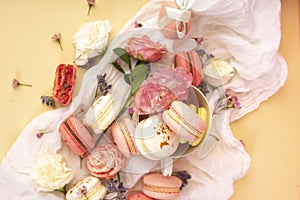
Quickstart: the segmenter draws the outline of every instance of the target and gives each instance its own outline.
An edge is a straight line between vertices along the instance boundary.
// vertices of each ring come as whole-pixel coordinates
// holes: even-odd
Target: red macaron
[[[180,188],[182,184],[182,180],[175,176],[163,176],[162,174],[158,173],[153,173],[149,174],[146,174],[143,179],[144,186],[143,187],[143,193],[152,198],[157,199],[172,200],[178,198],[180,194]]]
[[[93,137],[87,129],[81,122],[80,120],[75,117],[72,116],[68,118],[60,125],[59,130],[61,136],[66,143],[73,152],[80,156],[83,156],[87,154],[95,145],[95,141]]]
[[[201,83],[203,76],[202,63],[198,54],[196,51],[192,50],[193,51],[184,52],[180,52],[175,55],[174,63],[175,67],[182,67],[187,71],[192,73],[193,81],[192,80],[192,85],[197,86]]]

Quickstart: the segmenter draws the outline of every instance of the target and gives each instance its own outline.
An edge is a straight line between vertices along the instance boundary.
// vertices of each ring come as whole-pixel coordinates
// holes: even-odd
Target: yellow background
[[[99,19],[109,19],[114,26],[112,35],[116,34],[129,19],[148,1],[144,0],[96,0],[96,5],[92,8],[90,16],[87,16],[88,7],[85,0],[53,0],[49,1],[35,0],[25,0],[5,1],[0,2],[0,67],[1,71],[0,88],[1,95],[0,102],[1,107],[0,146],[0,159],[2,159],[21,131],[30,121],[40,114],[50,109],[40,103],[40,95],[51,94],[55,69],[59,63],[73,63],[75,50],[72,44],[71,38],[81,24]],[[232,128],[236,137],[243,140],[246,145],[246,149],[252,160],[251,167],[248,175],[234,184],[235,191],[232,200],[265,200],[269,199],[276,200],[300,200],[300,194],[300,96],[299,92],[300,78],[299,25],[299,2],[295,0],[283,0],[282,5],[282,39],[279,52],[285,57],[288,64],[289,73],[287,82],[281,90],[261,105],[258,109],[232,124]],[[32,84],[33,88],[21,87],[13,90],[10,83],[14,77],[21,81]],[[52,41],[50,37],[59,31],[62,35],[62,43],[64,51],[60,51],[58,44]],[[78,91],[80,83],[84,70],[80,69],[76,85],[76,91]]]

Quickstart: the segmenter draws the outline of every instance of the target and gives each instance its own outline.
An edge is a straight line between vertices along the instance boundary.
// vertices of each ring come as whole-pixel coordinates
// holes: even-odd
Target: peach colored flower
[[[136,37],[130,39],[128,43],[125,47],[125,49],[133,58],[138,59],[144,61],[154,62],[160,59],[162,56],[166,51],[166,50],[165,46],[159,43],[156,43],[151,40],[148,36],[144,35],[144,36],[140,38],[136,38]]]
[[[152,75],[145,80],[137,91],[135,96],[134,103],[135,101],[134,111],[141,115],[151,114],[155,114],[160,113],[169,108],[171,104],[174,100],[186,100],[188,97],[188,92],[190,85],[184,77],[183,75],[175,71],[168,67],[163,67],[155,70]]]

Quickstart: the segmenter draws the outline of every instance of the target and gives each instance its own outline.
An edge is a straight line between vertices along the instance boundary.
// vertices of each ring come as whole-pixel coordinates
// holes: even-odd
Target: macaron
[[[192,73],[193,81],[192,80],[192,85],[197,86],[201,83],[203,76],[202,63],[199,56],[197,52],[193,50],[186,52],[180,52],[176,54],[174,60],[174,64],[175,68],[178,67],[182,67],[187,71]]]
[[[76,79],[76,69],[73,65],[67,64],[61,64],[57,66],[55,74],[55,78],[53,90],[53,98],[55,101],[60,103],[64,106],[66,106],[70,104],[72,100],[72,95],[74,87],[74,83]]]
[[[74,185],[67,191],[66,195],[66,199],[69,200],[86,200],[84,199],[93,200],[97,200],[104,199],[105,195],[106,197],[107,188],[103,185],[102,184],[98,178],[91,176],[87,176]]]
[[[135,131],[135,135],[134,139],[138,150],[143,156],[151,160],[160,160],[167,157],[171,156],[177,149],[179,144],[179,137],[156,115],[151,115],[151,116],[141,121],[137,126]]]
[[[163,119],[164,121],[173,132],[177,134],[181,137],[189,142],[193,142],[199,140],[199,138],[203,138],[204,134],[206,130],[206,124],[202,118],[190,107],[185,103],[181,101],[173,101],[170,108],[167,110],[163,112]]]
[[[167,9],[169,8],[179,10],[177,11],[181,12],[177,4],[173,1],[168,1],[170,2],[164,2],[161,7],[160,9],[158,22],[164,36],[170,39],[176,39],[181,38],[185,36],[189,33],[191,26],[192,16],[187,12],[189,11],[185,11],[185,14],[180,16],[187,16],[186,14],[189,14],[189,16],[187,22],[180,22],[176,25],[177,21],[168,17]],[[178,34],[177,33],[177,25],[179,31],[183,33],[179,34],[182,36],[180,38]],[[185,30],[184,28],[185,25]]]
[[[98,97],[93,103],[86,113],[83,118],[83,122],[86,126],[91,128],[95,134],[99,134],[104,132],[114,120],[117,114],[113,112],[113,103],[114,105],[113,99],[111,94],[106,94],[108,95]]]
[[[59,130],[61,136],[65,142],[73,152],[80,156],[83,156],[87,154],[95,145],[95,141],[93,137],[87,129],[82,123],[80,120],[75,117],[72,116],[68,118],[60,125]]]
[[[143,189],[143,193],[150,197],[154,198],[155,199],[159,199],[170,200],[178,198],[180,194],[180,188],[182,184],[182,180],[175,176],[163,176],[162,174],[158,173],[152,173],[150,174],[146,174],[143,178],[143,184],[144,182]]]
[[[145,195],[145,194],[141,192],[138,192],[134,193],[130,195],[125,199],[129,200],[154,200],[154,199]]]
[[[135,130],[135,126],[130,118],[125,117],[117,121],[115,121],[112,125],[112,136],[115,143],[124,156],[127,158],[131,157],[131,155],[137,154],[139,153],[137,149],[133,138],[134,136]]]

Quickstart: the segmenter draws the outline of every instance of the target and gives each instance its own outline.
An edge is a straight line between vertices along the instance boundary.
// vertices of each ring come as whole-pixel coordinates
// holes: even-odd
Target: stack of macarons
[[[106,195],[107,189],[101,182],[98,178],[91,176],[87,176],[78,182],[69,189],[66,194],[66,199],[69,200],[86,200],[84,199],[93,200],[99,200],[104,199],[104,198]]]
[[[95,142],[94,138],[88,130],[82,123],[79,119],[73,116],[71,116],[68,118],[60,125],[59,130],[61,136],[65,142],[73,152],[80,156],[84,156],[88,154],[93,147],[94,149],[95,143]]]

